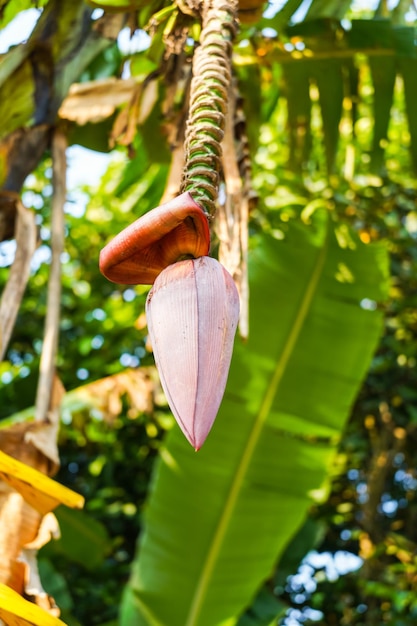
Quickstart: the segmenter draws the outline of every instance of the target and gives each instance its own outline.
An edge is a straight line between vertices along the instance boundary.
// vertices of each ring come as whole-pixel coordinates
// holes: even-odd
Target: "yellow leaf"
[[[0,618],[9,626],[65,626],[64,622],[48,613],[36,605],[24,599],[17,593],[5,585],[0,583]]]
[[[0,478],[2,479],[22,495],[28,504],[41,513],[45,514],[61,504],[74,508],[82,508],[84,503],[84,498],[78,494],[51,479],[44,474],[4,453],[0,451]]]

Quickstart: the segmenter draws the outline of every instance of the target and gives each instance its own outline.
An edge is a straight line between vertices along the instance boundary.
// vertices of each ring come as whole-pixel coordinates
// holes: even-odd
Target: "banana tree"
[[[360,310],[360,302],[383,299],[387,263],[383,250],[369,248],[376,275],[370,279],[357,273],[364,259],[357,241],[351,246],[358,258],[351,257],[348,264],[341,260],[338,241],[326,218],[320,217],[310,239],[302,232],[287,232],[288,250],[261,239],[256,246],[262,268],[263,254],[270,257],[252,286],[252,297],[260,308],[248,343],[234,361],[238,373],[233,386],[233,367],[227,392],[233,400],[223,402],[217,438],[202,459],[189,458],[183,447],[174,441],[162,455],[138,557],[122,609],[122,623],[206,625],[237,622],[247,604],[270,573],[280,551],[305,517],[311,492],[323,487],[340,430],[369,362],[381,329],[378,321]],[[186,140],[183,190],[189,191],[212,213],[216,197],[220,155],[218,143],[223,134],[224,115],[231,77],[227,55],[220,58],[221,79],[217,73],[215,52],[227,43],[236,8],[232,2],[223,17],[220,6],[202,4],[201,46],[194,60]],[[148,322],[164,387],[180,426],[197,450],[204,439],[195,438],[199,420],[210,423],[204,427],[204,438],[214,419],[206,399],[205,414],[192,409],[195,422],[184,415],[183,393],[174,394],[175,386],[184,389],[193,376],[190,365],[188,342],[197,346],[196,368],[206,380],[217,366],[208,343],[190,332],[183,344],[174,332],[178,323],[179,337],[188,335],[174,312],[174,327],[168,326],[175,299],[165,298],[158,315],[161,338],[164,322],[174,341],[160,340],[148,305]],[[149,234],[139,224],[147,224],[147,215],[118,236],[103,252],[102,268],[123,282],[123,265],[128,279],[146,263]],[[336,352],[326,355],[327,367],[316,385],[321,388],[332,370],[332,396],[320,399],[322,417],[317,426],[310,413],[315,411],[308,360],[318,352],[321,333],[315,326],[328,332]],[[279,499],[292,468],[295,473],[309,471],[294,497],[288,496],[282,509]],[[273,328],[268,318],[268,290],[272,286],[287,299],[282,311],[274,312]],[[200,295],[212,318],[227,319],[218,301],[206,299],[203,281]],[[296,425],[312,423],[307,433],[315,442],[316,454],[308,452],[312,443],[304,440]],[[295,444],[286,466],[286,436],[302,437]],[[296,380],[303,396],[311,398],[309,410],[296,402]],[[156,210],[168,227],[172,210],[169,203]],[[216,380],[206,396],[223,392],[224,382]],[[242,372],[246,373],[248,391],[259,380],[249,396],[242,392]],[[270,355],[268,366],[256,364],[258,347],[262,345],[262,362]],[[198,403],[198,375],[196,388],[191,382],[189,392]],[[228,361],[231,352],[220,346],[221,360]],[[278,534],[275,525],[286,512],[286,519]],[[216,339],[202,323],[200,334]],[[187,290],[187,285],[178,281],[172,289]],[[324,448],[315,441],[322,436],[328,439]],[[255,533],[258,516],[264,532]],[[353,341],[348,328],[352,323],[357,341]],[[300,267],[307,268],[307,276],[301,281]],[[176,577],[181,581],[181,593],[176,592]],[[367,292],[371,284],[377,284],[376,293]],[[340,294],[338,282],[344,283],[345,293]],[[287,281],[299,288],[284,289]],[[163,281],[165,292],[172,278]],[[177,361],[184,357],[184,371]],[[346,312],[342,303],[345,299],[349,304]],[[268,344],[261,336],[267,330]],[[151,290],[149,304],[156,298]],[[163,237],[158,244],[165,251]],[[172,349],[177,340],[181,349]],[[173,263],[173,273],[181,264]],[[335,341],[339,332],[344,340]],[[345,275],[337,275],[341,266]],[[265,492],[275,496],[265,499]],[[298,256],[291,251],[300,249]]]
[[[332,204],[341,179],[360,186],[355,177],[368,162],[367,176],[384,181],[384,156],[398,75],[403,79],[411,167],[416,163],[415,46],[412,26],[404,20],[410,3],[401,2],[393,13],[381,1],[378,21],[354,15],[349,3],[313,1],[302,21],[291,20],[302,2],[289,0],[274,14],[263,15],[260,3],[211,3],[111,0],[107,2],[75,3],[45,2],[42,17],[27,44],[7,53],[0,66],[1,103],[14,98],[17,115],[10,117],[5,103],[0,169],[2,183],[0,237],[10,238],[21,209],[19,195],[24,179],[41,157],[57,119],[69,135],[88,143],[81,126],[82,115],[90,124],[94,116],[85,102],[94,93],[104,106],[94,134],[94,143],[110,130],[111,141],[139,151],[119,187],[125,190],[140,184],[147,168],[168,158],[158,131],[162,119],[172,158],[168,179],[155,177],[157,189],[148,187],[148,200],[139,199],[123,227],[138,217],[154,194],[161,208],[188,194],[198,206],[195,220],[185,216],[185,224],[201,234],[202,248],[175,251],[175,259],[152,253],[158,273],[185,254],[200,258],[208,254],[208,223],[212,232],[212,254],[227,266],[239,289],[241,301],[240,332],[246,340],[237,336],[224,400],[204,447],[195,455],[175,426],[162,447],[147,505],[145,524],[121,609],[122,624],[203,625],[244,623],[243,616],[312,506],[326,497],[334,456],[351,407],[369,365],[382,328],[381,303],[386,296],[387,260],[385,247],[374,243],[371,228],[358,237]],[[148,26],[153,38],[149,49],[129,61],[138,78],[129,84],[121,111],[118,92],[106,114],[103,92],[113,83],[79,85],[66,97],[71,81],[94,74],[94,63],[111,48],[122,26],[133,21],[131,10],[137,10],[135,26]],[[307,208],[290,213],[277,229],[275,208],[290,205],[294,198],[278,197],[284,162],[306,187],[314,188],[314,167],[327,171],[323,195],[298,191]],[[262,170],[263,141],[257,163],[251,161],[260,143],[261,125],[270,122],[281,124],[276,112],[285,98],[287,132],[275,158],[273,171]],[[120,267],[113,253],[126,252],[126,237],[121,237],[104,260],[105,272],[118,270],[111,280],[133,284],[142,258],[134,244],[133,262]],[[361,118],[360,106],[373,107],[373,134],[358,134]],[[40,51],[46,42],[53,54],[47,63]],[[374,100],[369,104],[364,84],[373,86]],[[106,9],[103,17],[92,19],[92,8]],[[11,15],[18,4],[12,0],[3,4]],[[5,354],[12,325],[9,321],[6,341],[1,337]],[[214,383],[223,391],[225,371]],[[264,184],[251,180],[251,165]],[[208,431],[201,438],[189,437],[198,449]],[[165,385],[168,398],[175,393],[169,381]],[[208,420],[211,427],[220,399]],[[152,210],[139,219],[152,221]],[[256,209],[254,187],[261,200]],[[157,358],[158,333],[153,332]],[[165,222],[162,218],[156,228],[163,231]],[[165,323],[163,308],[158,324]],[[347,30],[345,18],[353,18]],[[252,235],[248,244],[248,220]]]
[[[247,344],[237,342],[225,397],[211,435],[198,455],[189,450],[176,429],[171,433],[161,454],[147,507],[145,531],[140,540],[137,559],[122,607],[122,624],[235,624],[271,572],[284,547],[300,526],[310,505],[326,495],[332,460],[353,400],[369,364],[381,330],[381,312],[363,309],[363,301],[379,302],[384,298],[387,267],[384,247],[363,245],[356,239],[352,248],[342,248],[325,212],[319,212],[311,226],[293,225],[282,242],[265,236],[259,238],[251,256],[251,298],[250,335]],[[270,305],[272,294],[278,294],[276,308]]]

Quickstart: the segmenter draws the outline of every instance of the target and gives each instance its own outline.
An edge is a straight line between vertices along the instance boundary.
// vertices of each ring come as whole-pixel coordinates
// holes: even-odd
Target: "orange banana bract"
[[[224,267],[213,258],[203,256],[196,259],[181,261],[169,266],[159,274],[148,296],[146,310],[149,332],[161,381],[171,409],[184,434],[195,449],[200,449],[206,438],[216,417],[226,385],[239,313],[239,297],[233,279]]]
[[[182,258],[198,257],[208,254],[210,245],[210,235],[207,217],[200,205],[196,203],[188,191],[145,214],[122,231],[104,247],[100,254],[99,266],[103,275],[113,282],[124,284],[152,284],[160,272],[166,267]]]

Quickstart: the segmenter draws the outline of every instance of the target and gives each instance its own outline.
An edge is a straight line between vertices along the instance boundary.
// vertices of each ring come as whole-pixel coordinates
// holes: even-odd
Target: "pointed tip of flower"
[[[201,446],[197,447],[194,447],[195,452],[198,452],[201,448]]]

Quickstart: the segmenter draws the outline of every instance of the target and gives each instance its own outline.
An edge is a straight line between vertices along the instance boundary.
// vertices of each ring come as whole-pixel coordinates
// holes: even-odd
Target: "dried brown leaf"
[[[110,140],[110,146],[113,147],[118,143],[122,145],[130,145],[133,141],[136,134],[140,108],[140,102],[142,91],[142,85],[137,85],[135,89],[132,92],[128,105],[121,110],[114,122]]]
[[[82,387],[76,392],[79,396],[88,398],[93,404],[103,415],[104,419],[112,421],[119,415],[122,409],[122,397],[126,395],[133,411],[152,414],[155,402],[155,395],[160,392],[159,382],[155,368],[142,368],[137,369],[127,370],[119,374],[108,377]]]
[[[0,582],[9,586],[19,593],[23,592],[25,570],[19,558],[23,546],[35,540],[37,536],[42,516],[24,501],[21,495],[4,482],[0,482]]]
[[[111,116],[115,111],[117,107],[130,101],[134,92],[137,88],[137,82],[133,79],[118,79],[110,76],[110,78],[82,83],[74,83],[70,88],[68,95],[63,102],[58,112],[60,118],[75,122],[79,125],[83,125],[89,122],[96,123],[104,120]]]
[[[48,424],[34,422],[25,422],[13,424],[5,428],[0,428],[0,450],[6,454],[48,475],[51,470],[50,460],[36,444],[39,439],[38,433],[44,428],[48,428]]]
[[[16,212],[16,225],[15,229],[16,247],[16,252],[14,261],[11,267],[8,280],[3,292],[0,303],[0,360],[3,359],[6,351],[29,276],[31,259],[36,247],[37,232],[34,213],[25,207],[21,203],[20,199],[16,198],[15,202]]]
[[[228,270],[232,276],[238,289],[241,304],[239,324],[239,334],[246,339],[248,335],[248,278],[247,265],[248,243],[248,220],[249,204],[239,169],[238,160],[233,130],[234,126],[235,100],[232,90],[227,114],[224,139],[222,144],[223,156],[223,168],[226,187],[226,203],[220,204],[216,215],[215,228],[220,242],[219,251],[219,260]]]

